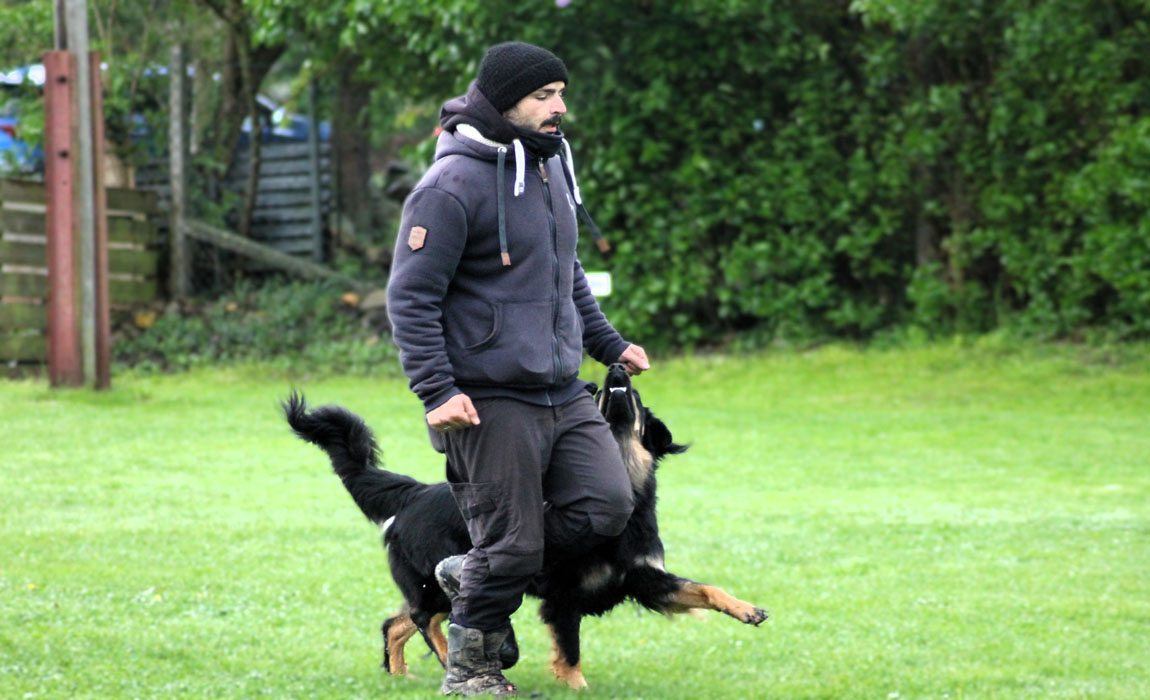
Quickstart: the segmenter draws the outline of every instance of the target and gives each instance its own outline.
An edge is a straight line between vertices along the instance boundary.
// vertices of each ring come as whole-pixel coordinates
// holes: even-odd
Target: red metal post
[[[94,175],[95,235],[96,336],[96,389],[109,389],[111,380],[110,371],[111,351],[107,208],[105,181],[105,138],[102,102],[102,85],[100,53],[94,50],[89,56],[92,114]]]
[[[74,58],[69,51],[50,51],[42,55],[47,77],[44,85],[45,107],[45,180],[47,193],[46,230],[49,287],[48,302],[48,360],[51,386],[69,385],[80,386],[84,380],[79,338],[75,280],[77,268],[74,241],[74,182],[72,124],[72,86],[75,70]]]

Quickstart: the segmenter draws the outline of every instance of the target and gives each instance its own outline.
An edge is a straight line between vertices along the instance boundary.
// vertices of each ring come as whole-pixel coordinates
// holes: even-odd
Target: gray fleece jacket
[[[583,349],[605,365],[618,359],[628,344],[606,319],[592,295],[576,253],[577,231],[574,172],[560,155],[544,161],[530,157],[517,143],[503,144],[486,137],[465,120],[439,136],[434,162],[405,202],[388,288],[388,310],[401,360],[411,386],[429,412],[460,392],[475,398],[505,396],[543,405],[558,405],[571,399],[587,386],[577,379]],[[474,88],[463,100],[464,110],[493,110]],[[479,122],[491,114],[480,111]]]

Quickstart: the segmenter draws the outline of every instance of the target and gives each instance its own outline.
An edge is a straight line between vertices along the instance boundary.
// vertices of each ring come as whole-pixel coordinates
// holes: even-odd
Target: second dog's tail
[[[356,503],[367,518],[381,525],[400,510],[413,492],[426,486],[409,477],[379,469],[378,464],[379,449],[370,430],[359,416],[338,406],[322,406],[309,412],[304,397],[293,391],[282,404],[287,421],[297,436],[320,447],[328,454],[333,468]]]

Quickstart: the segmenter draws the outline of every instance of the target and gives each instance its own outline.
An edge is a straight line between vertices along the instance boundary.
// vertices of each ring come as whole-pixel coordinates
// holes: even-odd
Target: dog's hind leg
[[[419,630],[411,618],[410,610],[405,606],[396,616],[386,619],[381,628],[384,646],[383,666],[391,675],[406,675],[408,671],[404,653],[404,647],[407,641]]]
[[[551,662],[550,666],[557,679],[561,681],[574,690],[581,690],[588,687],[581,670],[580,645],[579,637],[581,617],[577,611],[567,610],[557,610],[555,605],[550,601],[545,601],[541,607],[540,613],[547,625],[553,641]]]

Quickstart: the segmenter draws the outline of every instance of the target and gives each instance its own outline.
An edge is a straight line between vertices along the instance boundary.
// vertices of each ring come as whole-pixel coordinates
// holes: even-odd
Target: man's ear
[[[644,418],[644,433],[641,441],[644,447],[657,456],[686,452],[687,446],[674,443],[672,435],[668,427],[648,409],[644,406],[643,410]]]

